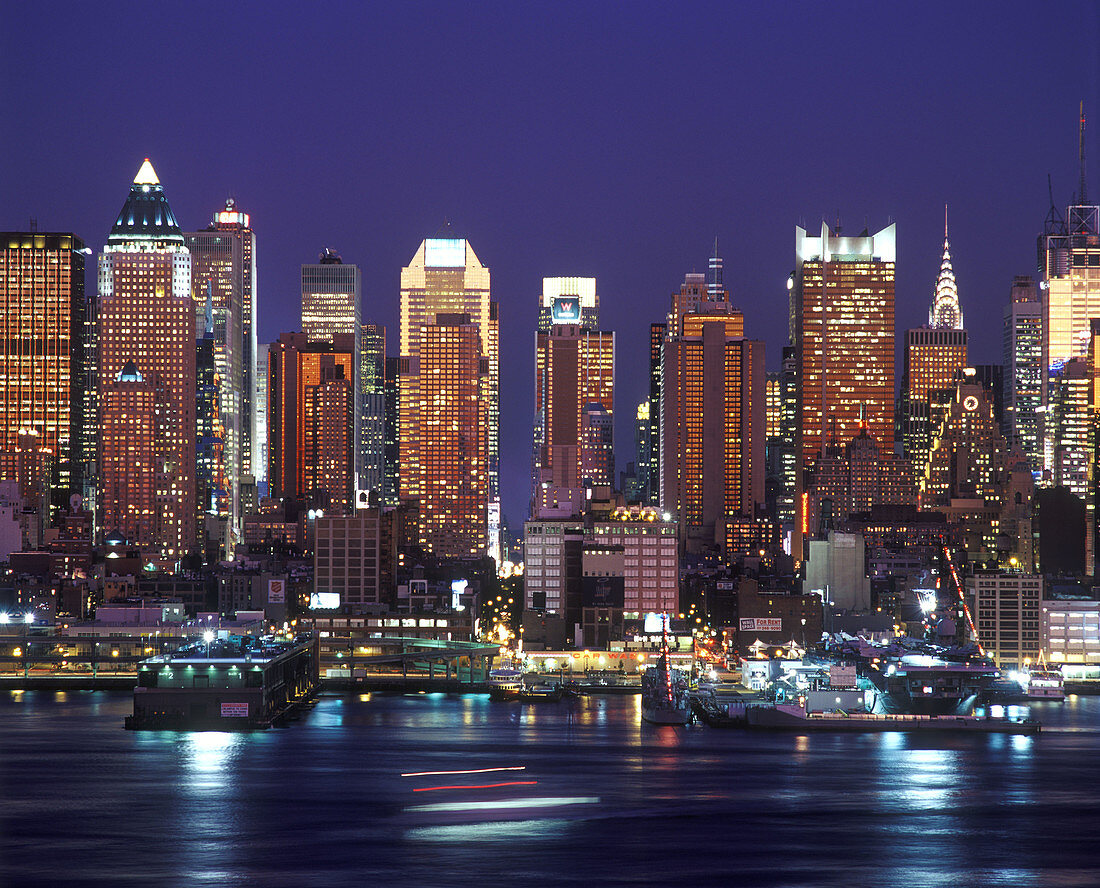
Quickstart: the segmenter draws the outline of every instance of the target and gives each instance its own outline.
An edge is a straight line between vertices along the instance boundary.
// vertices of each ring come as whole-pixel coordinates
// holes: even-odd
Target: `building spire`
[[[709,261],[709,267],[708,298],[713,301],[718,301],[722,299],[723,289],[723,263],[718,253],[718,238],[716,234],[714,242],[714,248],[712,256]]]
[[[948,233],[948,207],[945,203],[944,218],[945,222],[944,243],[940,272],[935,287],[934,300],[929,313],[929,326],[936,329],[963,329],[963,316],[959,302],[957,288],[950,255]]]
[[[1080,170],[1079,193],[1078,204],[1083,206],[1088,204],[1087,198],[1086,175],[1085,144],[1085,128],[1086,120],[1083,108],[1083,99],[1080,104],[1079,129],[1079,166]]]

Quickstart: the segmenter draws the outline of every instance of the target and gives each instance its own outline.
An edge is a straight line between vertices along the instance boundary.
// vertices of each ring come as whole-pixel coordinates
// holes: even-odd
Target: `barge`
[[[124,720],[127,730],[250,730],[267,728],[309,702],[319,688],[319,647],[316,637],[300,637],[294,640],[271,637],[256,638],[208,632],[204,638],[170,653],[146,659],[139,664],[133,714]]]
[[[862,732],[898,732],[945,731],[1008,734],[1039,734],[1042,725],[1035,720],[964,715],[888,714],[851,713],[842,712],[807,713],[804,706],[798,704],[749,705],[745,711],[745,724],[750,728],[807,731]]]

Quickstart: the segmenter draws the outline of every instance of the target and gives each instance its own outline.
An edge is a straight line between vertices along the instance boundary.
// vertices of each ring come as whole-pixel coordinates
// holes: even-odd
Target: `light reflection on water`
[[[1100,885],[1100,864],[1093,851],[1100,806],[1094,787],[1100,780],[1100,699],[1087,698],[1040,710],[1053,729],[1036,737],[949,734],[810,735],[688,727],[662,728],[640,724],[638,696],[593,698],[525,706],[465,697],[360,695],[322,699],[315,709],[287,728],[252,734],[123,731],[120,723],[132,704],[128,695],[70,694],[68,700],[31,692],[0,697],[1,884],[62,884],[77,871],[92,885],[474,885],[503,880],[558,886],[575,878],[619,884],[738,884],[785,886]],[[477,812],[408,812],[425,801],[400,774],[410,771],[505,767],[522,764],[537,786],[506,791],[535,798],[600,798],[577,812],[547,807],[545,819],[520,810],[507,822],[441,822],[445,816],[484,820]],[[142,855],[134,855],[133,835],[141,835]]]

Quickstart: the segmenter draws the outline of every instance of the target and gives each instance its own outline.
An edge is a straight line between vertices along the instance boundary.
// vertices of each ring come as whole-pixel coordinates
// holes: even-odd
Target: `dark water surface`
[[[27,692],[0,696],[0,886],[405,886],[710,885],[793,886],[1100,886],[1100,699],[1080,697],[1030,708],[1045,724],[1040,737],[960,735],[809,735],[640,725],[638,697],[607,697],[525,706],[474,696],[324,697],[312,712],[287,728],[252,734],[128,732],[121,728],[132,698],[122,694]],[[402,777],[403,772],[525,766],[525,770],[468,775]],[[521,785],[480,789],[431,789],[501,782]]]

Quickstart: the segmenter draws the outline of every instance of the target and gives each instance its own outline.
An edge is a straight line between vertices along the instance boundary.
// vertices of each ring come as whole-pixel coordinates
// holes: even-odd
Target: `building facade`
[[[88,378],[88,357],[85,347],[86,294],[84,242],[72,233],[32,232],[0,232],[0,452],[16,457],[32,437],[34,448],[49,456],[50,470],[46,483],[52,513],[67,507],[70,495],[83,493],[85,437],[94,442],[94,431],[84,422],[85,394]]]
[[[1044,368],[1042,355],[1043,345],[1043,308],[1034,278],[1027,276],[1016,276],[1013,281],[1009,302],[1004,311],[1003,364],[1005,376],[1006,423],[1011,444],[1020,447],[1031,463],[1033,470],[1042,471],[1041,422]]]
[[[98,260],[98,332],[100,529],[119,532],[135,546],[154,551],[170,563],[190,551],[195,543],[196,346],[190,253],[152,165],[145,159]],[[143,479],[134,478],[136,459],[147,460],[151,469]]]

